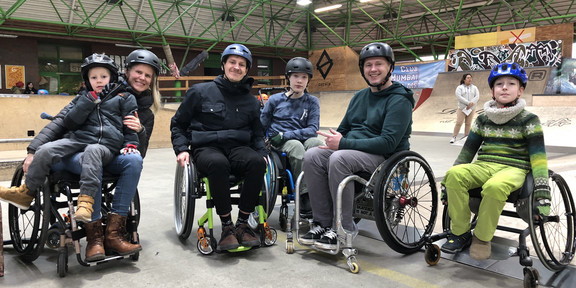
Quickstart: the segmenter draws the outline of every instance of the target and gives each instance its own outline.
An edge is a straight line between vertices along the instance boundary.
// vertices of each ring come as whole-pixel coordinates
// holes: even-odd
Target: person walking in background
[[[456,124],[455,124],[452,137],[450,140],[450,143],[454,143],[460,131],[462,124],[465,123],[464,134],[463,139],[467,137],[471,128],[471,125],[475,115],[475,111],[474,110],[479,99],[479,91],[477,87],[472,84],[472,74],[467,73],[462,76],[460,84],[456,89],[455,93],[458,101],[458,107],[456,112],[457,116]]]

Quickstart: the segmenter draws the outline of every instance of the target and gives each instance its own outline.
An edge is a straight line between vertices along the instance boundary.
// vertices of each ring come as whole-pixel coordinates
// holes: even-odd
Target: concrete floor
[[[423,252],[407,255],[398,254],[392,250],[371,231],[364,230],[375,226],[371,223],[365,223],[354,243],[359,252],[357,257],[360,268],[359,274],[350,273],[344,257],[340,255],[334,256],[295,245],[295,253],[291,255],[285,253],[286,234],[278,230],[278,241],[273,246],[240,253],[201,255],[196,248],[196,238],[194,234],[185,244],[179,241],[174,230],[173,183],[176,162],[172,149],[149,149],[139,187],[141,203],[141,220],[139,232],[143,249],[137,262],[127,259],[90,267],[83,267],[77,263],[72,253],[69,258],[69,269],[66,277],[60,278],[56,272],[57,252],[47,248],[33,264],[26,264],[20,261],[11,245],[4,246],[5,266],[5,276],[0,279],[0,287],[167,287],[428,287],[522,287],[522,280],[511,275],[521,273],[522,269],[516,258],[497,260],[492,262],[513,263],[498,271],[478,268],[487,268],[484,264],[466,260],[466,253],[452,259],[444,258],[435,266],[427,266]],[[460,146],[448,144],[448,135],[416,134],[411,139],[412,149],[424,156],[431,166],[437,179],[441,178],[452,163],[460,150]],[[572,188],[576,190],[576,147],[549,147],[550,168],[562,174]],[[573,287],[575,266],[571,266],[553,282],[555,287]],[[4,237],[8,239],[7,205],[2,203],[4,218]],[[195,222],[204,211],[204,201],[197,201]],[[269,221],[272,227],[278,227],[278,206]],[[220,224],[217,220],[215,232],[220,233]],[[542,267],[540,274],[549,273]],[[437,221],[436,230],[441,226]],[[2,181],[2,185],[10,184]],[[517,237],[511,236],[512,241]]]

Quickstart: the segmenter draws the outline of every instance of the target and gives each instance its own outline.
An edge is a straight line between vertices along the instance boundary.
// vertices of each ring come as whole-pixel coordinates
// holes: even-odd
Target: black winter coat
[[[194,85],[187,91],[184,99],[179,108],[171,120],[171,137],[174,151],[177,155],[184,151],[189,151],[201,147],[217,147],[228,150],[235,147],[246,146],[250,147],[263,156],[268,155],[264,142],[264,134],[262,125],[259,119],[260,115],[260,106],[257,100],[250,92],[254,78],[247,77],[242,81],[238,83],[231,82],[220,75],[214,81]]]
[[[150,92],[147,91],[139,95],[128,86],[128,92],[132,93],[136,98],[138,109],[138,116],[143,128],[138,134],[139,143],[138,148],[142,157],[144,158],[146,154],[150,137],[153,129],[155,118],[153,113],[150,108],[152,106],[153,100]],[[73,100],[58,113],[51,122],[47,124],[31,142],[27,149],[28,153],[33,154],[42,145],[48,142],[54,141],[62,138],[69,137],[69,131],[64,124],[64,118],[75,104],[75,100],[78,96]]]
[[[118,154],[120,149],[130,144],[138,147],[138,139],[137,132],[127,127],[123,123],[124,116],[133,115],[137,109],[136,98],[131,94],[126,92],[115,95],[108,95],[103,98],[96,101],[89,92],[84,91],[71,102],[75,102],[64,118],[63,122],[66,128],[72,132],[69,138],[82,143],[91,144],[100,144],[105,146],[114,154]]]

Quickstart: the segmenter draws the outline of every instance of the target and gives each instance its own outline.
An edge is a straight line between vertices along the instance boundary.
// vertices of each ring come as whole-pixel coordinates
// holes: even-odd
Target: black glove
[[[285,141],[285,139],[282,132],[279,132],[279,133],[271,138],[270,137],[270,142],[274,147],[278,147],[282,145]]]
[[[100,98],[103,99],[110,95],[114,96],[119,93],[122,92],[126,91],[125,85],[121,82],[116,82],[118,83],[110,83],[106,85],[100,93]]]

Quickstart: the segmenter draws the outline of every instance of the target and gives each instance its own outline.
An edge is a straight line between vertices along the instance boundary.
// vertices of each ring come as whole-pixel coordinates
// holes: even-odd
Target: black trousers
[[[244,180],[240,197],[239,209],[245,212],[252,212],[257,204],[259,195],[262,188],[266,169],[266,163],[263,157],[249,147],[243,146],[227,150],[215,147],[205,147],[194,149],[193,158],[199,172],[208,178],[210,191],[215,204],[217,215],[224,215],[230,213],[232,209],[230,194],[230,189],[229,176],[234,175]]]

